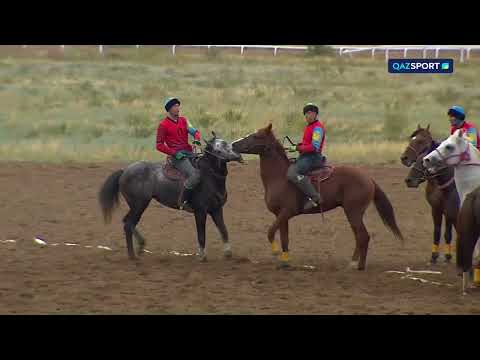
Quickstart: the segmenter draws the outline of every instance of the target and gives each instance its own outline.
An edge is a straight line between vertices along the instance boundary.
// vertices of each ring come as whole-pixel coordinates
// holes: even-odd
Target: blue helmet
[[[449,109],[448,114],[449,116],[453,116],[458,119],[464,121],[466,116],[465,111],[462,106],[454,105]]]

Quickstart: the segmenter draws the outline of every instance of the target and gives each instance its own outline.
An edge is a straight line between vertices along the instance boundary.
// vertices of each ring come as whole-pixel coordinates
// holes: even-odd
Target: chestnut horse
[[[342,206],[356,238],[356,245],[351,264],[361,270],[365,269],[370,236],[363,222],[363,217],[368,207],[373,200],[383,222],[392,232],[395,236],[403,241],[403,237],[397,225],[393,208],[386,195],[372,179],[361,171],[352,167],[342,166],[335,167],[329,177],[321,182],[321,193],[324,201],[322,206],[303,212],[303,208],[306,198],[295,186],[288,181],[287,174],[290,162],[282,145],[275,137],[271,125],[233,143],[232,147],[235,152],[239,153],[260,155],[260,168],[261,176],[265,190],[265,199],[267,207],[277,218],[268,231],[268,239],[271,244],[274,255],[279,255],[278,246],[275,241],[275,233],[280,230],[282,253],[280,257],[280,266],[289,267],[288,253],[289,249],[289,219],[299,215],[325,212]]]
[[[445,261],[450,262],[452,255],[452,227],[456,227],[456,223],[460,205],[460,201],[454,180],[454,172],[452,168],[446,167],[441,168],[434,174],[430,174],[423,165],[423,156],[437,148],[439,143],[435,142],[429,130],[429,126],[425,129],[420,126],[411,134],[409,144],[402,155],[401,160],[404,165],[408,167],[414,164],[405,180],[408,187],[413,188],[417,188],[422,182],[427,181],[427,185],[425,191],[425,196],[431,208],[431,213],[434,226],[432,251],[431,258],[431,263],[435,264],[440,255],[439,248],[443,218],[445,218]]]

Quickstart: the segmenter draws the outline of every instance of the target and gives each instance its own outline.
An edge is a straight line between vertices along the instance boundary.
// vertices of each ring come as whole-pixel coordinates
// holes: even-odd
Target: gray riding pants
[[[188,158],[184,158],[180,160],[173,159],[172,163],[175,168],[180,171],[183,175],[187,177],[184,185],[187,190],[192,190],[199,184],[200,180],[200,171],[193,166]]]

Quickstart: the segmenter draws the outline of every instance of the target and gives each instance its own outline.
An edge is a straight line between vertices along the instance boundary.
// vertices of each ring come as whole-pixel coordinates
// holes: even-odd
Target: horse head
[[[204,152],[226,162],[234,161],[243,162],[243,159],[240,153],[237,152],[232,149],[232,144],[230,144],[226,141],[218,137],[216,133],[212,131],[213,137],[209,140],[205,142],[205,147]]]
[[[457,130],[454,134],[449,137],[444,141],[433,151],[423,158],[423,165],[427,168],[429,172],[436,172],[440,167],[444,166],[455,167],[466,161],[470,161],[470,149],[471,145],[467,139],[466,139],[461,130]]]
[[[427,128],[422,128],[419,124],[418,127],[413,133],[410,137],[410,141],[406,148],[401,157],[401,161],[404,166],[409,167],[413,165],[417,160],[420,157],[428,153],[432,146],[433,140],[432,136],[430,132],[430,125],[427,126]]]
[[[267,127],[260,129],[254,133],[248,135],[232,143],[233,150],[239,153],[244,154],[252,154],[261,155],[265,153],[271,147],[274,142],[275,138],[272,131],[272,124],[269,124]]]

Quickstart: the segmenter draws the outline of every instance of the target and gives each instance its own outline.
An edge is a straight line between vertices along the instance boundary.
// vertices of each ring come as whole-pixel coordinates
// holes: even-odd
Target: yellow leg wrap
[[[445,254],[451,255],[452,253],[452,245],[447,245],[449,244],[445,245]]]
[[[480,285],[480,268],[475,268],[474,271],[474,282],[476,285]]]
[[[432,249],[432,253],[438,253],[439,251],[439,246],[434,244],[433,243]]]
[[[289,260],[289,253],[287,252],[282,252],[282,253],[280,257],[280,261],[284,262],[288,262]]]
[[[280,251],[280,249],[276,241],[275,240],[271,243],[272,251],[273,253],[277,253],[277,255]]]

